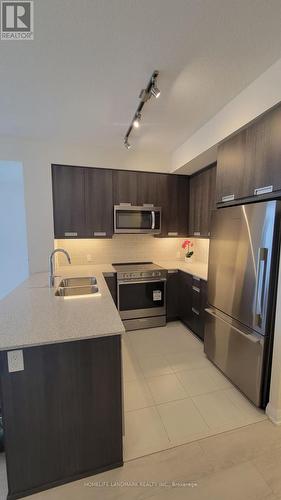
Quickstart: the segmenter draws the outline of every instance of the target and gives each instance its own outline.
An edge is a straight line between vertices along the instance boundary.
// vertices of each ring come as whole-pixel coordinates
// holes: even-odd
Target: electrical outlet
[[[24,364],[23,351],[21,350],[12,350],[14,351],[9,351],[7,354],[8,366],[8,370],[10,373],[13,372],[23,371],[24,369]]]
[[[178,252],[177,250],[176,257],[177,258],[179,259],[181,255],[179,250]]]
[[[87,254],[86,259],[87,257],[87,262],[89,262],[89,263],[93,261],[92,255],[91,254]]]

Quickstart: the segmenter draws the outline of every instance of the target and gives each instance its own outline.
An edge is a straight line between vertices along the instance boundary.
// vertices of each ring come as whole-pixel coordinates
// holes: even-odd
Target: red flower
[[[185,240],[182,245],[182,248],[185,249],[189,246],[193,246],[193,245],[190,240]]]

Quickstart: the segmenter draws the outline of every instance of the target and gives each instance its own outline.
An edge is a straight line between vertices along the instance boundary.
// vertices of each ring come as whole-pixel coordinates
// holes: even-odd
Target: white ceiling
[[[142,128],[133,133],[132,142],[137,151],[170,153],[216,113],[239,92],[281,56],[281,0],[42,0],[35,0],[35,37],[34,42],[0,41],[0,135],[78,143],[89,143],[98,147],[123,148],[123,138],[138,103],[138,92],[145,86],[154,68],[160,71],[159,84],[162,92],[159,100],[151,99],[144,109]]]

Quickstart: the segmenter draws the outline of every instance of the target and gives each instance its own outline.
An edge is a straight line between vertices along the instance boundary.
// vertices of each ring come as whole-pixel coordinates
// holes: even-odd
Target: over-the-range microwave
[[[114,206],[114,233],[119,234],[134,234],[138,233],[149,234],[161,234],[161,208],[149,205],[135,206],[126,203]]]

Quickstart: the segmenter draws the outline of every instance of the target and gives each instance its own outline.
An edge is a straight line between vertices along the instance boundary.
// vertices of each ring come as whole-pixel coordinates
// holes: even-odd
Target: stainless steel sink
[[[94,294],[100,292],[97,285],[97,281],[95,277],[73,277],[71,278],[66,278],[61,281],[55,293],[56,296],[60,296],[64,297],[71,296],[78,296],[89,295]]]
[[[69,278],[65,278],[59,283],[59,287],[68,287],[87,286],[96,285],[97,281],[95,277],[73,277]]]

